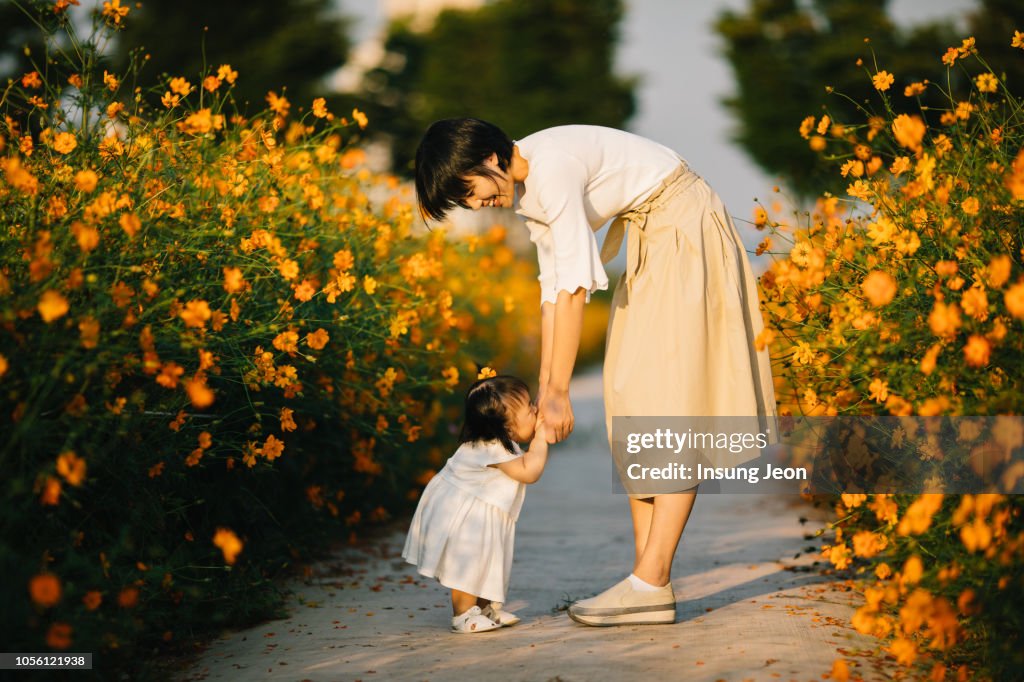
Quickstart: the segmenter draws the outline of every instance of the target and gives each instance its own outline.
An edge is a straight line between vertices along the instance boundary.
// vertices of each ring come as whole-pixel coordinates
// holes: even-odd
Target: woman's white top
[[[679,155],[667,147],[628,132],[599,126],[567,125],[543,130],[516,141],[520,154],[529,164],[527,179],[517,189],[515,212],[524,218],[538,253],[542,302],[555,302],[559,291],[573,292],[582,287],[590,293],[608,288],[608,279],[602,264],[594,232],[617,215],[641,205],[681,163]]]

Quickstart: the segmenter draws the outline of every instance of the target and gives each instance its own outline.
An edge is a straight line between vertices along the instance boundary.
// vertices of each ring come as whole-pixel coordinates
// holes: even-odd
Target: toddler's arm
[[[518,481],[528,484],[536,483],[540,478],[546,465],[548,450],[548,445],[545,434],[545,428],[542,420],[538,419],[534,437],[529,446],[529,450],[515,460],[494,465],[510,477]]]

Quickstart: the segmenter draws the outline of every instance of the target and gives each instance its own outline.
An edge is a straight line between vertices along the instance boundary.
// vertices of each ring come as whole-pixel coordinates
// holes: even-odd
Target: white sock
[[[634,590],[639,591],[657,591],[662,589],[662,587],[652,585],[639,578],[634,574],[630,574],[628,578]]]

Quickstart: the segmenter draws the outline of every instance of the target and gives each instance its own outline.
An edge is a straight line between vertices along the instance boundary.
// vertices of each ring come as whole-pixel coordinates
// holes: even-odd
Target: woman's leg
[[[654,586],[662,586],[669,583],[672,563],[677,546],[690,514],[696,497],[696,492],[659,495],[645,500],[629,499],[633,520],[636,548],[636,561],[633,572],[640,579]]]

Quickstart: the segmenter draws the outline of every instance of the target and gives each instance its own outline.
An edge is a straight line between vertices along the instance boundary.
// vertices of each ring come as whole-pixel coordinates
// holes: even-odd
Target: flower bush
[[[0,457],[5,471],[0,560],[5,575],[3,636],[11,650],[90,650],[131,670],[144,664],[136,654],[143,648],[277,612],[281,598],[271,580],[363,526],[405,510],[452,447],[464,390],[485,364],[530,378],[536,370],[539,292],[535,264],[512,253],[500,228],[457,244],[447,241],[443,228],[424,233],[414,228],[412,198],[395,178],[366,170],[358,132],[369,123],[360,111],[338,117],[319,99],[300,107],[282,93],[268,92],[266,110],[246,117],[235,109],[231,85],[242,76],[229,64],[199,74],[166,76],[153,91],[138,86],[138,63],[123,75],[104,69],[101,45],[125,21],[130,9],[113,0],[94,12],[92,35],[80,38],[66,13],[73,2],[33,3],[49,49],[33,71],[10,83],[0,99],[0,205],[4,226],[0,254]],[[585,353],[599,348],[604,329],[585,340]]]
[[[758,345],[771,344],[783,415],[1020,415],[1024,410],[1024,233],[1024,104],[986,64],[970,38],[941,57],[949,69],[962,69],[971,82],[970,92],[960,96],[935,83],[911,82],[895,88],[898,75],[876,68],[870,74],[881,103],[863,107],[866,122],[853,123],[809,116],[799,128],[811,147],[836,161],[837,171],[849,180],[848,197],[824,196],[810,213],[798,214],[793,222],[773,220],[760,208],[754,222],[771,232],[758,249],[781,254],[762,280],[769,321]],[[886,638],[888,654],[928,679],[1015,679],[1024,664],[1021,638],[1024,597],[1024,504],[1018,495],[862,494],[852,490],[836,502],[835,538],[823,551],[835,569],[858,568],[865,600],[851,623],[858,631]],[[1013,491],[1024,476],[1018,455],[1024,442],[1018,420],[1006,420],[997,440],[1001,448],[992,477]],[[940,89],[949,105],[940,110],[913,106],[925,89]],[[1012,44],[1024,48],[1024,34],[1016,31]],[[850,669],[843,659],[835,667],[843,677]]]

